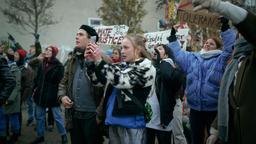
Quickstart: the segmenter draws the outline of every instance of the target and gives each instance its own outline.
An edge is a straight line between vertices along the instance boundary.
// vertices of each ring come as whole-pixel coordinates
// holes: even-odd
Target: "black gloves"
[[[169,42],[173,42],[177,40],[176,33],[176,29],[175,31],[174,27],[172,27],[171,33],[169,37],[167,39]]]
[[[37,43],[39,40],[40,35],[36,33],[33,34],[35,38],[35,40]]]
[[[8,35],[8,39],[15,43],[15,39],[12,35],[8,33],[9,37]]]
[[[222,25],[221,28],[222,33],[223,32],[229,29],[230,29],[229,20],[228,19],[224,17],[221,17],[219,18]]]

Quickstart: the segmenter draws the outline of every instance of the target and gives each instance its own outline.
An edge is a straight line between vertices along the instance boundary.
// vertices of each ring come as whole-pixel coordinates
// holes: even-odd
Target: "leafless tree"
[[[1,8],[2,13],[7,17],[9,23],[22,27],[24,31],[26,31],[32,33],[37,34],[40,29],[40,28],[58,23],[58,21],[54,19],[52,14],[50,10],[54,6],[55,2],[55,0],[5,0],[6,6],[5,8]]]

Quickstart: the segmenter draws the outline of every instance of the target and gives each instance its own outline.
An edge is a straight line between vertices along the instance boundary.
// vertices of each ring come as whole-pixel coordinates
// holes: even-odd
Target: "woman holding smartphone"
[[[149,59],[149,55],[146,51],[145,44],[145,38],[141,36],[137,35],[127,35],[123,40],[121,46],[122,48],[121,53],[123,62],[116,64],[108,64],[102,60],[101,55],[101,51],[95,49],[99,49],[97,45],[91,43],[85,53],[85,59],[89,58],[95,63],[96,67],[92,70],[91,79],[94,84],[104,84],[108,83],[105,94],[105,99],[104,108],[106,115],[105,124],[109,126],[109,142],[112,144],[146,144],[146,136],[144,115],[144,111],[140,107],[138,103],[144,105],[148,96],[151,92],[151,88],[154,82],[155,73],[155,69],[151,62]]]

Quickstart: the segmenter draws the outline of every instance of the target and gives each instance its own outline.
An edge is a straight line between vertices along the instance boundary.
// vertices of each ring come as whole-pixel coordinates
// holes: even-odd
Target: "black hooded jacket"
[[[171,64],[167,61],[163,60],[156,66],[157,73],[156,74],[156,82],[155,80],[156,86],[156,93],[159,101],[160,107],[160,119],[161,123],[163,126],[167,126],[173,118],[173,113],[174,107],[176,104],[176,99],[180,97],[179,96],[182,86],[184,78],[184,77],[181,71],[177,68],[176,68]]]

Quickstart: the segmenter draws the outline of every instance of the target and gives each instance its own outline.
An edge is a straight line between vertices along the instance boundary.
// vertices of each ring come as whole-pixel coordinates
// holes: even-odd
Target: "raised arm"
[[[19,49],[23,49],[23,47],[17,42],[16,41],[14,37],[12,35],[8,33],[8,39],[12,42],[15,47],[15,51],[17,51]]]
[[[229,2],[224,2],[220,0],[192,0],[194,6],[195,6],[194,10],[207,9],[208,9],[213,12],[219,13],[233,22],[235,26],[238,30],[244,37],[247,41],[255,45],[256,45],[256,27],[255,29],[256,21],[256,15],[251,13],[244,9]]]
[[[41,45],[39,39],[40,35],[38,34],[34,34],[35,40],[35,56],[39,56],[41,54],[42,50]]]

